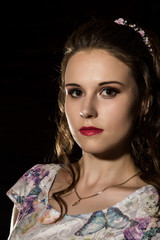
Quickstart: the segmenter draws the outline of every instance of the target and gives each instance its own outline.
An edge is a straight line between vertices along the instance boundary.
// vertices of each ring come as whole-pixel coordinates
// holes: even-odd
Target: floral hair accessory
[[[141,35],[141,36],[143,40],[143,41],[148,48],[148,49],[152,56],[153,51],[152,50],[151,44],[148,38],[145,33],[145,31],[141,28],[137,27],[136,24],[128,24],[127,21],[122,18],[120,18],[114,21],[114,22],[120,25],[124,25],[132,28]]]

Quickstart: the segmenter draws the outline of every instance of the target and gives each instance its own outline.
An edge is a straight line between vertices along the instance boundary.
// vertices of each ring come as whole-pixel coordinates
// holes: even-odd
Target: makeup
[[[83,127],[79,129],[80,133],[83,135],[87,136],[91,136],[99,134],[103,132],[105,130],[97,128],[93,126],[88,126],[90,127],[83,126]]]

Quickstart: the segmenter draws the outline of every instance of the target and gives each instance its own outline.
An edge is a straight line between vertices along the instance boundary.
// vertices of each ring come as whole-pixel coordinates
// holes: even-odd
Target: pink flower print
[[[136,225],[133,227],[126,228],[124,231],[124,235],[126,240],[128,239],[129,240],[129,239],[136,240],[141,240],[144,235],[145,232],[148,226],[151,221],[151,218],[136,218],[135,220],[138,222],[137,225]]]
[[[147,231],[151,229],[152,227],[152,229],[157,227],[158,228],[160,229],[160,220],[157,218],[153,218],[149,225],[147,229]]]
[[[38,199],[35,199],[33,202],[33,209],[34,207],[35,211],[39,211],[44,208],[44,204],[42,203],[43,202]]]
[[[52,211],[49,209],[44,209],[44,211],[40,211],[42,212],[38,215],[37,220],[39,222],[42,224],[49,224],[53,223],[51,224],[55,223],[59,216],[59,214],[54,211]]]
[[[49,175],[49,171],[48,171],[45,169],[44,169],[43,165],[39,164],[37,165],[36,165],[25,173],[22,177],[21,180],[25,179],[26,180],[26,184],[31,184],[32,181],[34,185],[35,186],[39,185],[40,181],[45,177]]]

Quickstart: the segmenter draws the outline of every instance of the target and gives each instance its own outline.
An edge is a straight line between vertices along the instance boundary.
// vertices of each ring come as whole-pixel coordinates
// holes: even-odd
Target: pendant
[[[76,202],[71,205],[74,206],[75,206],[80,203],[81,199],[77,199],[79,200],[77,201]]]

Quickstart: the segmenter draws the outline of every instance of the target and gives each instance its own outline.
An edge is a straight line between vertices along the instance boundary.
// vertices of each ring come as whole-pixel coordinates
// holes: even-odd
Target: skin
[[[88,51],[80,51],[71,57],[67,65],[65,75],[65,86],[66,90],[65,107],[66,118],[72,135],[83,151],[83,155],[79,162],[80,170],[80,178],[76,187],[78,192],[81,197],[89,196],[96,193],[105,187],[115,185],[123,182],[139,171],[135,165],[131,156],[130,150],[130,141],[134,127],[139,111],[139,100],[137,87],[131,71],[128,66],[116,58],[112,56],[106,51],[98,49]],[[120,201],[137,189],[146,184],[137,176],[121,187],[112,187],[108,189],[100,196],[83,200],[78,206],[72,207],[72,203],[78,199],[74,191],[64,197],[68,207],[68,213],[73,214],[78,214],[103,209]],[[79,130],[83,126],[93,126],[97,128],[104,129],[102,133],[92,136],[85,136],[81,134]],[[50,192],[50,197],[56,188],[61,188],[67,181],[63,180],[63,172],[57,176],[57,180],[54,183]],[[51,200],[52,207],[59,207]]]
[[[83,150],[85,152],[98,155],[99,158],[112,158],[116,155],[113,153],[117,147],[125,150],[128,150],[128,145],[126,141],[130,135],[136,118],[137,94],[136,84],[129,68],[123,63],[103,50],[94,50],[87,52],[79,52],[71,58],[67,66],[65,75],[66,91],[65,111],[70,130],[75,140]],[[79,131],[82,126],[94,126],[98,128],[104,129],[102,134],[91,137],[83,137]],[[83,118],[79,115],[83,115]],[[109,83],[114,82],[116,83]]]
[[[97,163],[100,168],[99,173],[103,178],[102,173],[108,171],[112,170],[112,165],[124,168],[125,165],[134,167],[130,152],[130,139],[138,113],[137,108],[138,97],[136,84],[131,71],[125,64],[105,51],[103,50],[91,50],[93,51],[77,52],[69,61],[66,69],[65,78],[66,89],[65,110],[66,116],[70,130],[72,135],[83,151],[83,162],[81,159],[81,164],[89,169],[93,169],[94,175],[98,175]],[[83,126],[93,126],[105,130],[100,134],[87,137],[82,135],[79,130]]]
[[[122,183],[139,171],[135,165],[131,156],[130,141],[134,127],[134,125],[139,113],[140,104],[137,87],[131,71],[127,65],[111,55],[106,51],[98,49],[81,51],[71,57],[67,65],[65,75],[66,96],[65,101],[65,110],[66,116],[71,133],[73,137],[82,150],[83,155],[78,163],[80,167],[80,178],[76,187],[77,191],[82,198],[96,193],[106,187]],[[113,205],[122,200],[130,194],[146,184],[137,176],[122,186],[110,187],[106,190],[101,195],[81,201],[79,205],[73,207],[72,204],[77,201],[77,197],[74,191],[68,193],[62,197],[66,202],[68,210],[68,214],[78,214],[91,212],[104,209]],[[64,189],[70,181],[69,177],[65,169],[61,169],[58,173],[49,192],[49,201],[53,208],[60,212],[58,204],[53,200],[52,195],[55,191]],[[101,133],[93,136],[85,136],[81,134],[79,130],[83,126],[93,126],[104,130]],[[13,221],[15,222],[16,217],[12,217]],[[17,215],[17,210],[14,214]]]

